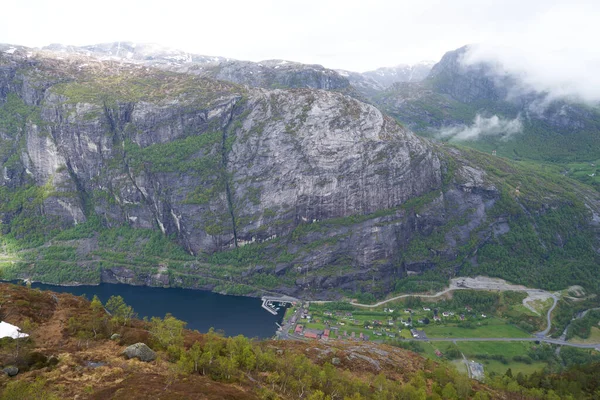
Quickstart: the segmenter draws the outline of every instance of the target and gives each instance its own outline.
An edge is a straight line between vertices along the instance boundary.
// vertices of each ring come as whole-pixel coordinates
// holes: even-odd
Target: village
[[[475,313],[469,305],[461,310],[444,310],[428,307],[394,309],[390,308],[383,308],[379,310],[361,310],[350,307],[340,307],[350,309],[337,309],[335,305],[329,306],[325,304],[313,304],[306,302],[294,305],[287,310],[284,319],[284,325],[291,330],[290,335],[296,338],[329,340],[336,339],[364,341],[392,341],[400,339],[427,339],[426,327],[430,325],[442,325],[450,323],[470,327],[473,323],[480,324],[487,319],[487,315],[480,313]]]

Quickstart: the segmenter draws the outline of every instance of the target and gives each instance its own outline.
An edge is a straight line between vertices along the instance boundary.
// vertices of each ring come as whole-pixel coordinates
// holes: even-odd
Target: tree
[[[154,316],[151,320],[151,324],[150,333],[158,343],[162,347],[166,349],[170,346],[182,346],[184,338],[183,335],[183,330],[187,323],[183,321],[179,320],[169,313],[162,319]]]
[[[460,375],[455,378],[455,385],[458,396],[462,399],[463,398],[468,398],[471,392],[472,387],[469,378],[463,375]]]
[[[202,348],[199,342],[196,341],[188,351],[187,353],[189,357],[193,364],[193,372],[199,372],[200,364],[202,357],[203,351],[202,353]]]
[[[451,383],[447,383],[444,387],[442,391],[442,395],[443,399],[453,400],[454,399],[458,399],[458,394],[453,384]]]
[[[485,392],[480,391],[476,392],[474,398],[473,396],[473,400],[489,400],[489,395]]]
[[[134,315],[134,311],[132,307],[126,304],[121,296],[111,296],[108,300],[106,304],[106,308],[109,313],[113,316],[113,320],[119,324],[122,323],[124,327]]]
[[[98,296],[94,295],[94,296],[90,304],[91,312],[92,310],[91,321],[91,328],[95,339],[98,333],[102,327],[103,318],[105,313],[104,308]]]

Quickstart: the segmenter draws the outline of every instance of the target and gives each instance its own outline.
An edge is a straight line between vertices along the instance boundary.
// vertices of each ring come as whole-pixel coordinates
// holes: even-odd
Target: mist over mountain
[[[479,47],[466,46],[449,52],[434,66],[426,79],[416,83],[395,84],[387,89],[370,95],[372,101],[420,134],[434,137],[445,132],[461,132],[491,118],[500,121],[519,121],[520,129],[514,129],[516,125],[507,124],[505,129],[494,129],[495,135],[449,134],[443,136],[469,142],[477,148],[488,151],[496,149],[502,155],[519,159],[525,158],[550,161],[593,160],[600,158],[600,148],[597,144],[600,133],[600,109],[583,90],[577,90],[577,85],[571,85],[568,92],[552,91],[550,85],[536,85],[532,77],[533,71],[526,73],[502,67],[498,60],[477,56]]]

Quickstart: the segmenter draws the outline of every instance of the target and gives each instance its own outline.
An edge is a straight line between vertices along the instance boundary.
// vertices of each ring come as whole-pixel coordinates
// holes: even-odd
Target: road
[[[551,314],[558,302],[558,300],[557,296],[553,295],[552,294],[553,304],[547,313],[547,326],[545,330],[536,334],[536,336],[540,337],[544,337],[550,332],[551,328]]]
[[[511,284],[501,279],[479,276],[475,278],[463,277],[451,279],[449,287],[434,294],[405,294],[397,296],[372,304],[363,304],[355,302],[351,302],[352,305],[365,308],[375,308],[400,299],[410,297],[435,298],[455,290],[473,290],[496,291],[520,291],[525,292],[529,295],[524,301],[524,306],[530,300],[553,298],[556,296],[549,292],[539,289],[528,288],[524,286]],[[332,301],[313,301],[311,303],[324,304]]]
[[[454,342],[458,341],[471,342],[495,342],[493,341],[502,342],[536,341],[544,342],[557,345],[581,348],[588,348],[600,350],[600,343],[594,344],[578,344],[564,341],[564,340],[548,338],[528,337],[524,338],[438,338],[416,339],[403,339],[409,341],[432,342]]]
[[[473,378],[472,377],[471,369],[470,369],[468,361],[464,354],[461,351],[461,354],[463,359],[463,363],[464,363],[467,370],[468,376],[469,378]]]
[[[546,337],[552,328],[551,315],[556,307],[559,299],[557,295],[540,289],[533,289],[518,285],[514,285],[500,279],[484,277],[478,277],[474,278],[455,278],[450,281],[450,286],[447,288],[434,294],[407,294],[401,295],[373,304],[363,304],[351,302],[352,305],[367,308],[374,308],[403,298],[410,297],[435,298],[443,295],[454,290],[472,290],[523,291],[527,293],[528,297],[523,301],[525,306],[526,301],[553,298],[553,303],[547,313],[547,325],[545,330],[538,333],[534,336],[522,338],[438,338],[416,339],[403,339],[408,341],[412,340],[417,341],[493,341],[507,342],[528,341],[538,341],[563,346],[594,349],[600,351],[600,343],[594,344],[578,344],[565,341],[563,337],[556,339]],[[311,303],[325,304],[331,301],[312,301]],[[590,310],[585,310],[580,317],[583,317]],[[293,335],[287,334],[288,339],[294,339]]]

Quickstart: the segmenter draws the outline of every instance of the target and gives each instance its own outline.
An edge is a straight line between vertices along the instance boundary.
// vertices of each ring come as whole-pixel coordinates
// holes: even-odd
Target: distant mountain
[[[339,74],[348,79],[350,83],[358,92],[367,97],[375,96],[379,93],[396,83],[403,82],[418,82],[426,78],[435,62],[426,61],[413,65],[403,64],[393,67],[385,67],[372,71],[361,73],[344,70],[336,70]]]
[[[206,56],[194,54],[156,44],[148,43],[118,42],[107,43],[82,46],[75,46],[59,44],[52,44],[41,49],[44,50],[60,53],[84,55],[106,60],[125,60],[133,62],[142,62],[153,65],[181,65],[189,63],[199,63],[203,64],[224,62],[229,60],[226,57]]]
[[[335,71],[319,65],[310,65],[282,60],[269,60],[258,62],[244,61],[215,56],[207,56],[189,53],[154,44],[139,44],[128,42],[115,42],[80,47],[55,44],[42,48],[53,53],[73,54],[92,57],[104,60],[109,60],[140,64],[172,71],[189,73],[209,78],[221,80],[254,87],[271,88],[311,88],[340,91],[350,93],[352,89],[348,80]]]
[[[533,159],[551,161],[594,160],[600,159],[600,108],[564,99],[549,99],[546,93],[537,92],[523,83],[518,76],[497,73],[494,65],[483,62],[468,65],[462,60],[469,47],[464,47],[447,53],[431,70],[427,78],[420,82],[397,83],[381,91],[369,95],[371,101],[421,135],[454,139],[463,138],[462,142],[485,151],[497,150],[498,155],[519,159]],[[507,126],[512,121],[520,126],[520,130],[502,130],[503,124]],[[477,124],[484,121],[483,128],[490,127],[490,121],[499,122],[487,131]]]
[[[397,82],[417,82],[421,81],[427,77],[435,63],[434,61],[423,61],[419,63],[410,65],[408,64],[402,64],[392,67],[383,67],[375,70],[362,73],[363,76],[371,78],[385,87],[388,87]]]

